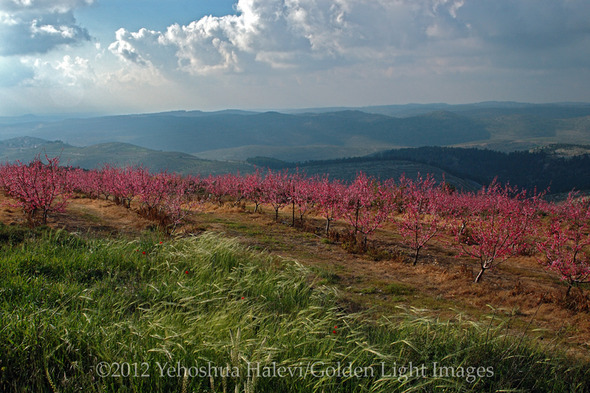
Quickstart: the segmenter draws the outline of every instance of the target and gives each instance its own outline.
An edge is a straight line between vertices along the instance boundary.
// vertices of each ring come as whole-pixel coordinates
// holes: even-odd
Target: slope
[[[439,113],[432,115],[422,115],[411,118],[401,119],[355,111],[344,111],[335,113],[290,115],[275,112],[259,113],[222,112],[205,115],[189,112],[101,117],[85,119],[72,119],[55,122],[41,122],[6,125],[0,125],[0,135],[6,138],[25,135],[53,140],[59,139],[73,145],[81,146],[109,142],[121,142],[134,144],[145,148],[178,151],[190,154],[212,150],[234,148],[248,145],[279,146],[283,147],[316,145],[364,148],[395,146],[419,146],[425,144],[445,145],[486,139],[490,136],[481,125],[471,119],[449,113]]]
[[[23,137],[0,141],[0,161],[17,161],[28,162],[38,155],[53,157],[59,156],[62,164],[89,169],[99,167],[106,163],[117,166],[137,166],[141,165],[153,171],[169,171],[184,174],[200,174],[204,175],[234,172],[248,173],[253,170],[253,166],[246,163],[217,161],[200,159],[189,154],[178,152],[168,152],[152,150],[126,143],[113,142],[81,147],[77,147],[58,141],[47,141],[37,138]]]

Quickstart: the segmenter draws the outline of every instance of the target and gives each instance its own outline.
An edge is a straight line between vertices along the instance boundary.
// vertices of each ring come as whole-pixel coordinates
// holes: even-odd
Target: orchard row
[[[325,220],[325,234],[329,235],[334,220],[345,222],[352,238],[364,245],[374,232],[388,222],[396,226],[405,244],[413,250],[413,264],[417,263],[422,249],[443,233],[451,234],[452,241],[445,240],[462,255],[470,257],[478,262],[479,272],[475,280],[479,282],[486,271],[513,256],[532,251],[544,266],[558,273],[567,284],[567,295],[572,287],[590,281],[590,211],[588,202],[572,194],[562,203],[548,203],[538,194],[529,195],[523,190],[494,183],[475,193],[457,192],[445,183],[436,183],[432,177],[379,181],[361,173],[349,184],[323,176],[311,178],[285,171],[248,174],[244,176],[230,174],[205,178],[164,173],[151,173],[143,168],[105,166],[94,171],[59,166],[59,159],[46,157],[45,162],[38,158],[27,164],[18,162],[0,166],[0,187],[21,208],[30,224],[46,223],[48,214],[63,211],[70,198],[76,193],[113,201],[128,208],[134,207],[142,216],[156,221],[166,231],[173,232],[189,212],[205,201],[222,204],[231,201],[238,204],[247,201],[253,204],[256,212],[262,204],[272,207],[276,221],[282,208],[290,207],[292,226],[311,212]]]

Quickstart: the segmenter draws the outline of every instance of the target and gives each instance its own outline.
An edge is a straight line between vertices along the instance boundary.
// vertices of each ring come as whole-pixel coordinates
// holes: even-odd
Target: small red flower
[[[244,300],[246,298],[242,297],[241,296],[241,300]]]
[[[187,270],[186,269],[185,274],[189,274],[189,270]]]
[[[335,330],[333,330],[333,334],[336,334],[338,332]]]
[[[159,244],[163,244],[163,241],[160,241]]]
[[[146,251],[143,251],[142,254],[145,255],[146,253]]]

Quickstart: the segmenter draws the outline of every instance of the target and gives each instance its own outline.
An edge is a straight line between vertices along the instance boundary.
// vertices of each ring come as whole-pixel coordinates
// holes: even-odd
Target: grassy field
[[[4,392],[153,392],[316,392],[503,391],[577,392],[590,390],[590,369],[587,361],[567,357],[556,350],[557,343],[539,344],[529,340],[528,335],[511,333],[506,323],[472,323],[460,316],[442,321],[421,310],[406,308],[380,318],[344,311],[334,288],[296,261],[253,250],[223,236],[209,233],[172,240],[150,231],[132,238],[79,236],[48,228],[33,230],[12,226],[0,227],[0,390]]]

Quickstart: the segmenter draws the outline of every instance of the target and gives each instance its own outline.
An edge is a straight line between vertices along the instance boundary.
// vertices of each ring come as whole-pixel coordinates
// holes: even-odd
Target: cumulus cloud
[[[80,88],[93,86],[97,82],[97,78],[89,60],[78,56],[73,56],[66,55],[54,61],[43,60],[38,58],[21,59],[22,64],[33,71],[34,76],[23,83],[23,86]]]
[[[117,39],[110,47],[111,51],[126,60],[142,64],[148,56],[157,57],[156,53],[162,49],[172,50],[177,60],[177,68],[192,74],[205,74],[215,72],[235,72],[250,71],[254,65],[265,65],[271,68],[287,68],[309,64],[327,57],[340,57],[346,50],[347,42],[355,39],[355,26],[349,26],[346,17],[348,5],[344,1],[306,0],[240,0],[236,7],[238,14],[219,17],[208,16],[187,25],[171,24],[165,32],[156,32],[143,29],[134,34],[123,29],[117,32]]]
[[[504,60],[517,62],[527,56],[523,49],[536,50],[556,47],[576,40],[581,41],[590,37],[590,7],[582,0],[371,0],[240,0],[236,6],[237,14],[218,17],[208,16],[185,25],[174,24],[162,32],[142,29],[135,33],[120,29],[110,50],[126,61],[140,65],[162,67],[161,59],[169,59],[173,53],[176,69],[191,74],[232,73],[306,68],[323,69],[353,63],[381,64],[386,68],[412,63],[428,64],[436,57],[456,56],[463,61],[468,57],[478,66],[476,58],[504,53]]]
[[[174,61],[170,62],[169,58],[174,57],[174,52],[163,43],[162,37],[161,33],[143,28],[136,32],[130,32],[122,28],[115,33],[116,41],[110,44],[108,48],[110,51],[122,60],[129,63],[134,63],[141,66],[152,67],[152,59],[159,64],[174,64]],[[159,46],[158,52],[153,50]]]
[[[60,0],[56,1],[44,0],[0,0],[0,56],[21,55],[40,53],[45,53],[60,45],[71,45],[90,40],[89,31],[78,25],[72,10],[78,7],[92,4],[94,0]]]
[[[66,55],[55,60],[45,60],[38,58],[31,58],[21,59],[23,66],[29,69],[33,72],[33,76],[20,82],[20,87],[28,91],[42,91],[47,95],[46,99],[51,101],[53,106],[60,108],[70,108],[75,107],[81,103],[85,97],[88,91],[95,88],[98,82],[98,78],[88,59],[77,56],[72,56]]]
[[[331,105],[346,105],[417,101],[448,101],[461,102],[485,99],[538,100],[587,100],[590,63],[590,8],[587,0],[236,0],[234,15],[196,17],[191,23],[172,24],[160,30],[148,25],[136,30],[123,26],[114,33],[114,40],[75,48],[69,47],[90,39],[89,33],[74,19],[75,10],[98,0],[0,0],[0,78],[15,91],[22,87],[65,91],[75,102],[78,92],[93,89],[85,98],[113,105],[131,101],[137,110],[197,106],[206,108]],[[64,45],[69,57],[54,49]]]

